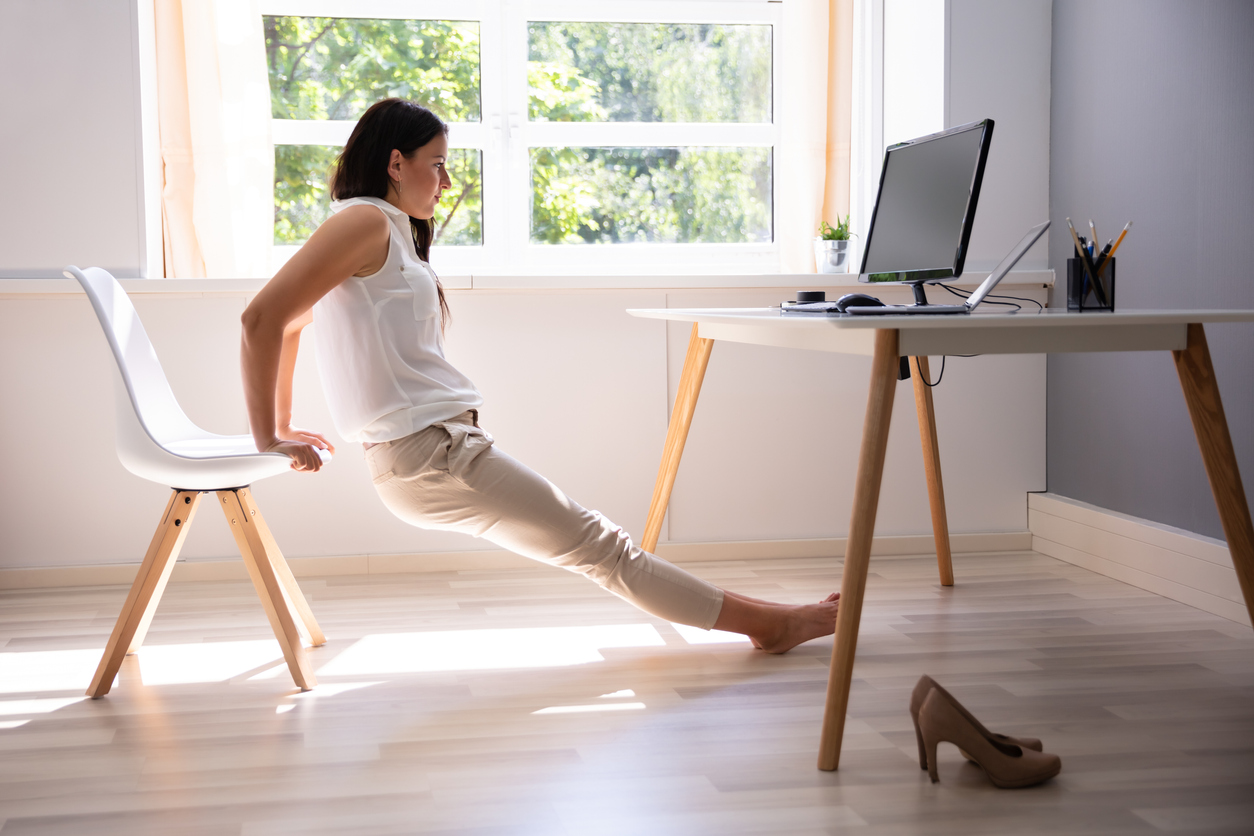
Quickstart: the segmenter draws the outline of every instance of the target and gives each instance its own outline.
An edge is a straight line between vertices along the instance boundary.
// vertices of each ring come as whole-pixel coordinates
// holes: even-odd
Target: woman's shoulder
[[[322,223],[297,254],[310,263],[334,265],[346,275],[360,276],[374,273],[386,262],[393,227],[385,213],[364,205],[345,207]]]
[[[372,199],[355,198],[351,201],[338,201],[332,205],[333,213],[319,228],[334,233],[361,235],[376,232],[380,234],[391,226],[388,214],[380,210]]]
[[[346,212],[380,214],[386,217],[397,216],[404,216],[404,212],[384,199],[370,196],[360,196],[333,201],[330,206],[333,216]],[[368,207],[374,207],[378,212],[373,212]]]

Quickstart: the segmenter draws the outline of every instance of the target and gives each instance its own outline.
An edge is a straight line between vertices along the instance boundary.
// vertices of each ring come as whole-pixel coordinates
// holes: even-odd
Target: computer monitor
[[[927,304],[922,284],[956,278],[962,274],[994,124],[990,118],[890,146],[886,151],[876,203],[866,237],[859,280],[865,282],[905,282],[913,284],[916,304]]]

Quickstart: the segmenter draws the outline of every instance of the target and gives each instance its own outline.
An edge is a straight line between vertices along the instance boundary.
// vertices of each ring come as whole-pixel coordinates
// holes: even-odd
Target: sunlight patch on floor
[[[7,716],[49,713],[87,699],[86,695],[77,697],[18,700],[0,700],[0,716]]]
[[[692,626],[672,623],[671,625],[689,645],[742,643],[747,645],[751,643],[748,637],[741,634],[716,630],[705,630]]]
[[[602,661],[601,649],[662,646],[666,643],[651,624],[615,625],[442,631],[367,635],[318,670],[318,676],[353,676],[401,673],[559,667]]]
[[[23,693],[61,691],[85,691],[91,682],[102,653],[102,649],[74,649],[68,650],[17,652],[0,653],[0,693]]]
[[[277,659],[282,659],[282,651],[276,639],[232,641],[143,646],[138,653],[142,683],[146,686],[226,681]]]
[[[582,705],[550,706],[531,713],[536,715],[555,714],[600,712],[630,710],[639,710],[647,707],[643,702],[632,702],[630,703],[605,703]]]

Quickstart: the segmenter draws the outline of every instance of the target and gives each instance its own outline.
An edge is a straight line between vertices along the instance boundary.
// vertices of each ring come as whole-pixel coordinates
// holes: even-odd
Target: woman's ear
[[[390,154],[388,169],[389,178],[395,182],[400,180],[400,164],[404,157],[399,150],[393,149]]]

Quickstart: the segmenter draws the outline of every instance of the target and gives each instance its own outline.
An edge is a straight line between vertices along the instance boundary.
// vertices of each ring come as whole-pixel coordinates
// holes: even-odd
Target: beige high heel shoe
[[[1038,752],[1016,745],[992,740],[983,733],[938,690],[933,688],[928,694],[920,710],[919,727],[924,746],[929,775],[933,783],[939,782],[937,766],[937,745],[942,742],[950,742],[956,745],[981,767],[994,785],[1000,788],[1023,788],[1041,783],[1057,775],[1061,769],[1061,759],[1056,755]]]
[[[1018,746],[1038,752],[1043,751],[1043,744],[1038,738],[1018,738],[988,730],[945,689],[926,674],[921,676],[913,691],[910,703],[910,712],[915,726],[921,770],[928,770],[928,762],[923,739],[919,724],[919,713],[928,693],[935,689],[941,694],[982,734],[992,742]],[[960,747],[963,756],[973,762],[977,761]]]

